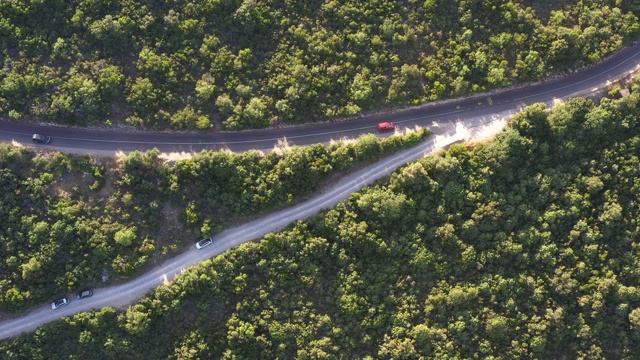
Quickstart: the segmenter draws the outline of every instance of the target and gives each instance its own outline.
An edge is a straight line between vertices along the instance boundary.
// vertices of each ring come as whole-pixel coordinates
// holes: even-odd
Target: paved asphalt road
[[[366,133],[375,132],[377,123],[384,120],[393,120],[399,127],[430,126],[436,135],[439,130],[434,124],[457,121],[473,116],[483,116],[540,102],[547,102],[553,98],[565,98],[580,91],[587,92],[607,82],[620,78],[636,67],[640,58],[640,43],[623,50],[616,55],[586,70],[553,80],[498,93],[491,95],[492,105],[487,100],[487,95],[456,101],[443,102],[391,114],[379,115],[348,121],[331,122],[305,126],[231,133],[209,132],[177,134],[167,133],[120,132],[113,130],[92,130],[0,123],[0,141],[16,141],[20,143],[31,143],[31,134],[40,133],[52,136],[53,140],[47,147],[78,153],[86,152],[113,153],[118,150],[126,152],[137,150],[146,150],[156,147],[163,152],[197,152],[203,149],[218,149],[227,148],[233,151],[243,151],[251,149],[271,150],[279,139],[286,138],[289,144],[307,145],[317,143],[327,143],[330,139],[351,138]]]
[[[110,132],[92,132],[54,128],[39,129],[34,127],[0,124],[0,141],[13,140],[23,142],[30,142],[30,134],[36,131],[52,135],[54,139],[51,145],[78,151],[106,151],[144,149],[157,147],[164,151],[198,150],[204,148],[228,147],[237,152],[251,148],[271,149],[279,137],[286,136],[289,142],[302,145],[311,143],[326,142],[328,138],[352,137],[375,129],[375,124],[381,119],[390,119],[402,126],[429,126],[435,135],[424,143],[396,154],[346,177],[303,203],[231,229],[226,230],[216,236],[212,245],[197,251],[193,245],[189,250],[146,273],[121,285],[95,289],[93,297],[77,301],[70,295],[71,304],[53,311],[48,304],[43,305],[20,317],[0,322],[0,340],[32,331],[43,324],[84,311],[108,306],[122,308],[144,297],[149,290],[172,280],[187,268],[245,242],[261,238],[267,233],[279,231],[294,221],[306,219],[321,210],[330,208],[364,186],[391,173],[404,164],[422,157],[455,142],[489,137],[499,132],[506,124],[506,120],[525,105],[541,101],[551,105],[555,99],[563,99],[577,95],[584,96],[615,80],[628,76],[640,64],[640,43],[624,50],[614,57],[580,73],[525,88],[492,95],[493,105],[488,104],[485,96],[411,110],[381,117],[374,117],[349,122],[331,123],[306,127],[232,134],[186,135],[142,134],[135,135]]]

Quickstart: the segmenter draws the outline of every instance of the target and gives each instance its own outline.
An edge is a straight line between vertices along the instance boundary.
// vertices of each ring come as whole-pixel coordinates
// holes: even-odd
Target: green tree
[[[133,243],[137,240],[136,229],[135,227],[131,228],[125,228],[115,233],[114,237],[114,241],[118,244],[124,247],[130,246]]]

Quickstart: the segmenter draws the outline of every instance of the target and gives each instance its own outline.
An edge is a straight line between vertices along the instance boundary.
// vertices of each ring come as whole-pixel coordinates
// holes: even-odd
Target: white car
[[[201,240],[196,243],[196,247],[197,249],[201,249],[207,246],[212,244],[213,240],[210,238],[206,238]]]
[[[54,310],[66,305],[69,303],[69,299],[65,297],[57,300],[52,303],[51,304],[51,308]]]

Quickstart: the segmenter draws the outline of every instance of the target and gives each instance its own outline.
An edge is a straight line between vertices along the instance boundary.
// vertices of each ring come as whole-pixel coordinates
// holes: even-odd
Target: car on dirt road
[[[60,299],[59,299],[51,303],[51,308],[54,310],[66,305],[69,303],[69,299],[65,297]]]
[[[210,238],[206,238],[201,240],[196,243],[196,247],[197,249],[201,249],[212,244],[213,240]]]
[[[81,299],[85,298],[90,297],[93,295],[93,291],[90,289],[85,289],[79,292],[78,292],[76,297],[78,300]]]

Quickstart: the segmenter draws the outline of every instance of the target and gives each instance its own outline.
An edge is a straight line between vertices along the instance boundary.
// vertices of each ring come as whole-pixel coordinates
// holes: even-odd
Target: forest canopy
[[[530,0],[496,1],[436,0],[403,2],[388,0],[362,1],[201,0],[189,1],[76,0],[0,1],[0,116],[18,121],[36,120],[72,125],[110,125],[116,123],[149,128],[240,130],[289,123],[305,123],[426,102],[531,80],[594,63],[640,35],[640,4],[635,1],[601,0],[534,1]]]
[[[510,126],[492,141],[471,147],[456,143],[445,152],[406,165],[386,180],[366,188],[325,212],[257,242],[243,244],[184,273],[169,285],[159,287],[139,303],[120,313],[109,308],[81,314],[41,327],[36,333],[0,343],[0,350],[10,359],[55,357],[190,359],[207,358],[394,358],[635,359],[640,338],[640,156],[640,83],[635,83],[630,97],[619,99],[618,92],[596,104],[591,100],[573,99],[549,113],[540,103],[515,116]]]
[[[91,285],[101,284],[108,279],[120,279],[134,275],[144,267],[158,262],[206,236],[212,236],[233,222],[289,205],[313,193],[329,180],[404,147],[412,146],[423,140],[430,132],[425,130],[393,135],[381,140],[371,133],[352,142],[340,141],[328,146],[320,144],[304,147],[281,148],[266,154],[255,151],[238,154],[222,151],[204,151],[190,158],[171,163],[165,161],[157,149],[145,153],[135,152],[114,162],[111,158],[66,155],[58,152],[37,153],[33,150],[0,143],[0,188],[2,192],[0,209],[0,311],[18,311]]]

